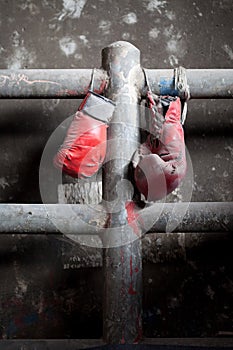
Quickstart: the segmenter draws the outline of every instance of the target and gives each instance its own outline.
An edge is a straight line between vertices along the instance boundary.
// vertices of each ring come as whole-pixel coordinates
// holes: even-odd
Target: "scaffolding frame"
[[[109,143],[108,152],[109,161],[105,164],[103,171],[103,192],[104,204],[100,204],[98,212],[84,205],[72,205],[72,211],[75,215],[69,216],[66,211],[64,205],[22,204],[0,204],[0,233],[58,233],[58,229],[50,219],[59,220],[65,224],[69,222],[69,233],[76,234],[97,234],[101,236],[104,243],[104,313],[103,326],[104,342],[108,344],[129,344],[141,342],[142,336],[142,259],[140,234],[136,238],[133,227],[127,224],[126,202],[131,198],[131,192],[124,185],[124,179],[130,180],[129,171],[129,162],[140,140],[139,129],[140,116],[137,106],[146,93],[146,85],[144,73],[140,63],[140,51],[130,43],[121,41],[113,43],[102,50],[102,69],[95,69],[94,91],[104,95],[116,102],[116,108],[108,132],[108,141],[115,140]],[[4,99],[57,98],[82,98],[87,92],[90,85],[92,74],[92,69],[27,69],[23,70],[0,70],[0,98]],[[173,204],[166,204],[162,209],[160,204],[155,204],[138,211],[137,223],[141,231],[152,232],[166,232],[166,225],[171,215],[177,215],[177,232],[228,232],[233,230],[233,202],[228,203],[189,203],[179,203],[175,214]],[[186,75],[192,99],[205,98],[223,98],[228,99],[233,97],[233,69],[186,69]],[[176,88],[174,69],[145,69],[152,92],[156,94],[180,95],[182,93]],[[122,196],[117,203],[113,205],[118,184],[122,184]],[[179,208],[186,204],[187,208],[184,218],[179,217]],[[151,226],[145,228],[140,217],[152,222]],[[100,222],[95,226],[87,225],[92,220]],[[126,140],[126,144],[122,145],[122,138]]]

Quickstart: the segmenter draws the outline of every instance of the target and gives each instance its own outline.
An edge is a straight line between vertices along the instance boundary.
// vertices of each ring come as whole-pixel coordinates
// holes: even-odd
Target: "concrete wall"
[[[128,40],[140,49],[142,65],[147,68],[171,68],[182,65],[188,68],[233,68],[233,27],[232,23],[233,5],[231,0],[141,0],[129,1],[99,0],[0,0],[0,68],[92,68],[101,66],[101,49],[114,41]],[[0,251],[0,331],[2,338],[32,338],[101,337],[101,325],[102,271],[101,267],[82,269],[76,264],[81,248],[65,240],[60,240],[54,237],[21,237],[1,236]],[[161,253],[159,246],[155,253],[164,257],[151,262],[145,258],[144,271],[144,327],[146,336],[182,337],[218,335],[222,332],[231,332],[232,310],[230,306],[230,297],[233,285],[231,252],[228,241],[200,240],[196,243],[195,239],[181,259]],[[2,100],[0,107],[1,162],[0,183],[0,202],[23,203],[40,203],[39,180],[39,164],[45,144],[56,127],[66,118],[74,113],[79,102],[75,100],[47,100],[13,101]],[[192,201],[233,201],[232,161],[233,153],[232,124],[232,101],[196,100],[189,102],[189,112],[185,128],[187,145],[191,158],[194,175]],[[172,196],[172,201],[187,200],[178,189]],[[56,191],[52,190],[51,201],[56,201]]]

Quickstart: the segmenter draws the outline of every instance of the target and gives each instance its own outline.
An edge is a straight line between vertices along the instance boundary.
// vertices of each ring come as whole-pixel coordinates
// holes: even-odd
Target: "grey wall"
[[[101,63],[101,49],[114,41],[128,40],[140,49],[142,65],[147,68],[170,68],[182,65],[188,68],[233,68],[233,5],[231,0],[169,0],[137,0],[133,1],[93,0],[0,0],[0,68],[86,68],[99,67]],[[81,269],[76,266],[67,268],[67,263],[80,253],[80,249],[66,241],[62,242],[54,238],[30,238],[23,235],[19,237],[1,236],[0,285],[0,331],[3,338],[101,337],[101,301],[102,269]],[[165,258],[152,264],[145,259],[144,272],[145,291],[144,296],[144,326],[146,336],[213,336],[222,331],[231,331],[232,310],[230,306],[230,294],[232,290],[232,260],[228,242],[213,241],[204,243],[200,240],[190,248],[181,260]],[[0,202],[40,203],[39,180],[39,166],[42,152],[48,139],[57,126],[66,118],[75,112],[79,101],[73,100],[53,100],[3,101],[0,106],[0,143],[1,147],[0,188]],[[232,126],[232,101],[196,100],[189,103],[189,112],[185,128],[187,145],[191,158],[194,177],[192,201],[233,201],[232,163],[233,151]],[[171,198],[176,201],[184,198],[178,189]]]

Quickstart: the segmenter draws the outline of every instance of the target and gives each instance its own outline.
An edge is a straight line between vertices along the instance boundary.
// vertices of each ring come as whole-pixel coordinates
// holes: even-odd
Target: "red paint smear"
[[[132,282],[131,281],[130,286],[128,292],[128,294],[133,295],[137,294],[137,293],[133,288]]]
[[[79,92],[75,90],[71,90],[65,89],[66,90],[62,90],[58,91],[56,95],[59,96],[64,96],[62,95],[69,96],[78,96],[79,94]]]
[[[137,266],[134,270],[136,274],[137,273],[138,273],[139,270]]]
[[[97,89],[94,90],[95,93],[101,94],[105,88],[107,83],[106,79],[105,81],[104,79],[101,83],[99,90]]]
[[[133,273],[132,262],[132,254],[130,257],[130,275],[132,278]]]
[[[120,340],[120,344],[125,344],[126,342],[124,337],[124,333],[122,336],[121,342]]]
[[[78,96],[80,94],[79,91],[75,90],[63,89],[65,90],[60,90],[55,94],[58,96]],[[94,92],[98,94],[101,94],[104,90],[106,86],[107,82],[106,80],[103,80],[100,85],[99,89],[95,89]],[[84,93],[82,94],[86,95],[87,94],[89,89],[90,89],[90,86],[88,86],[84,89]]]
[[[142,333],[143,335],[142,330],[141,322],[140,319],[141,321],[141,317],[139,314],[136,321],[137,322],[137,326],[138,334],[133,343],[136,344],[138,344],[142,338]]]
[[[132,258],[132,254],[130,257],[130,273],[131,281],[130,286],[128,292],[128,294],[133,295],[137,294],[136,290],[135,289],[134,291],[132,278],[133,274],[133,269]]]
[[[130,201],[126,202],[127,219],[129,224],[132,228],[134,232],[137,236],[140,236],[140,229],[139,229],[137,221],[139,217],[139,214],[136,212],[135,207],[136,209],[136,205],[133,201]]]

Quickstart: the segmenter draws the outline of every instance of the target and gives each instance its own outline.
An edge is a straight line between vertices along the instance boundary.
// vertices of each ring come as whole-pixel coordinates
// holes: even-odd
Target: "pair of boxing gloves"
[[[164,197],[176,188],[185,175],[186,169],[185,146],[183,129],[181,123],[181,103],[179,98],[173,98],[168,96],[162,98],[155,96],[148,92],[147,97],[147,101],[150,112],[149,120],[150,120],[149,132],[146,140],[140,147],[133,158],[134,173],[135,183],[140,193],[142,193],[148,201],[155,201]],[[71,123],[63,143],[54,158],[54,165],[65,173],[76,178],[84,178],[93,176],[103,164],[106,154],[108,124],[114,110],[114,103],[107,99],[90,91],[81,104]]]

